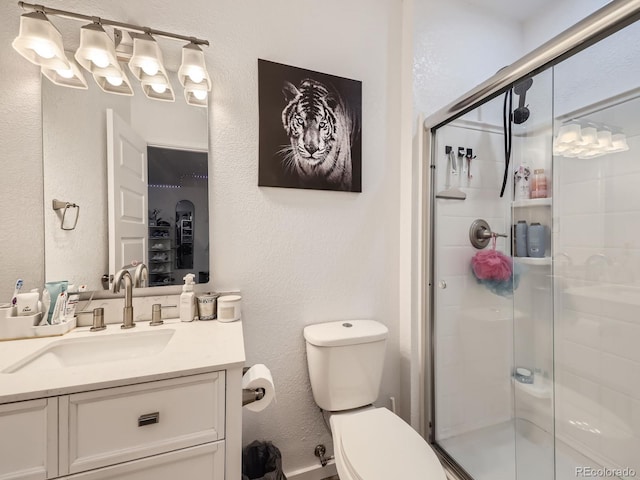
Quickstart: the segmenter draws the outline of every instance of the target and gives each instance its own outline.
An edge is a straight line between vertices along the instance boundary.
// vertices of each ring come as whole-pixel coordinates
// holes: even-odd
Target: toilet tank
[[[304,337],[306,342],[307,362],[313,395],[316,403],[320,408],[330,411],[340,411],[364,406],[373,403],[378,397],[384,362],[385,349],[388,330],[386,326],[374,320],[349,320],[310,325],[304,328]]]

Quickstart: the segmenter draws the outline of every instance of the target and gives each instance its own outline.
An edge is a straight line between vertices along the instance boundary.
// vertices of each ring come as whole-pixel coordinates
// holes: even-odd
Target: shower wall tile
[[[605,319],[602,324],[602,349],[604,352],[619,356],[635,362],[640,363],[640,328],[640,323],[632,323],[610,319]],[[640,377],[636,377],[636,383],[640,383]]]
[[[603,376],[602,381],[603,385],[617,391],[631,396],[636,399],[640,399],[640,382],[637,380],[640,379],[640,363],[615,355],[607,354],[602,354],[602,360]]]
[[[560,327],[562,334],[562,338],[566,339],[576,344],[594,348],[599,348],[601,343],[601,318],[587,313],[566,309]]]

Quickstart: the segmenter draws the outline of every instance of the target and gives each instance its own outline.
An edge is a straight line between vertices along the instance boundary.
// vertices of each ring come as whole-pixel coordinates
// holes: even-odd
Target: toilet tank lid
[[[346,320],[342,321],[329,322],[311,325],[305,327],[303,332],[305,340],[312,345],[324,347],[352,345],[380,341],[386,339],[388,335],[388,328],[381,323],[373,320]]]

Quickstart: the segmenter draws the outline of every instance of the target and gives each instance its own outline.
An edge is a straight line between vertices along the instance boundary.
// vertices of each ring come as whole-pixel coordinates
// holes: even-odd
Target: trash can
[[[244,447],[242,457],[242,480],[287,480],[282,470],[282,462],[280,450],[272,442],[266,441],[258,441],[256,440]]]

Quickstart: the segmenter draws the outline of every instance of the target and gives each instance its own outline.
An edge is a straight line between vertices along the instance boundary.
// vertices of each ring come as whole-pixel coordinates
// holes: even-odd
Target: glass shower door
[[[542,198],[514,198],[514,173],[521,167],[527,167],[527,182],[532,182],[534,169],[551,181],[551,72],[536,75],[533,81],[515,88],[511,99],[514,122],[506,137],[503,122],[504,96],[498,97],[438,129],[434,139],[436,170],[434,214],[434,386],[433,436],[436,444],[471,477],[479,480],[552,479],[554,469],[553,434],[553,310],[551,274],[552,201],[549,194]],[[511,259],[516,277],[505,282],[479,281],[470,268],[472,259],[478,252],[494,249]],[[542,227],[541,248],[531,255],[525,251],[516,256],[512,233],[515,224],[521,220],[533,231]],[[469,227],[478,219],[485,220],[493,233],[504,234],[482,249],[475,248],[470,242]],[[511,163],[505,177],[505,138],[511,149]],[[506,177],[505,195],[499,196]]]

